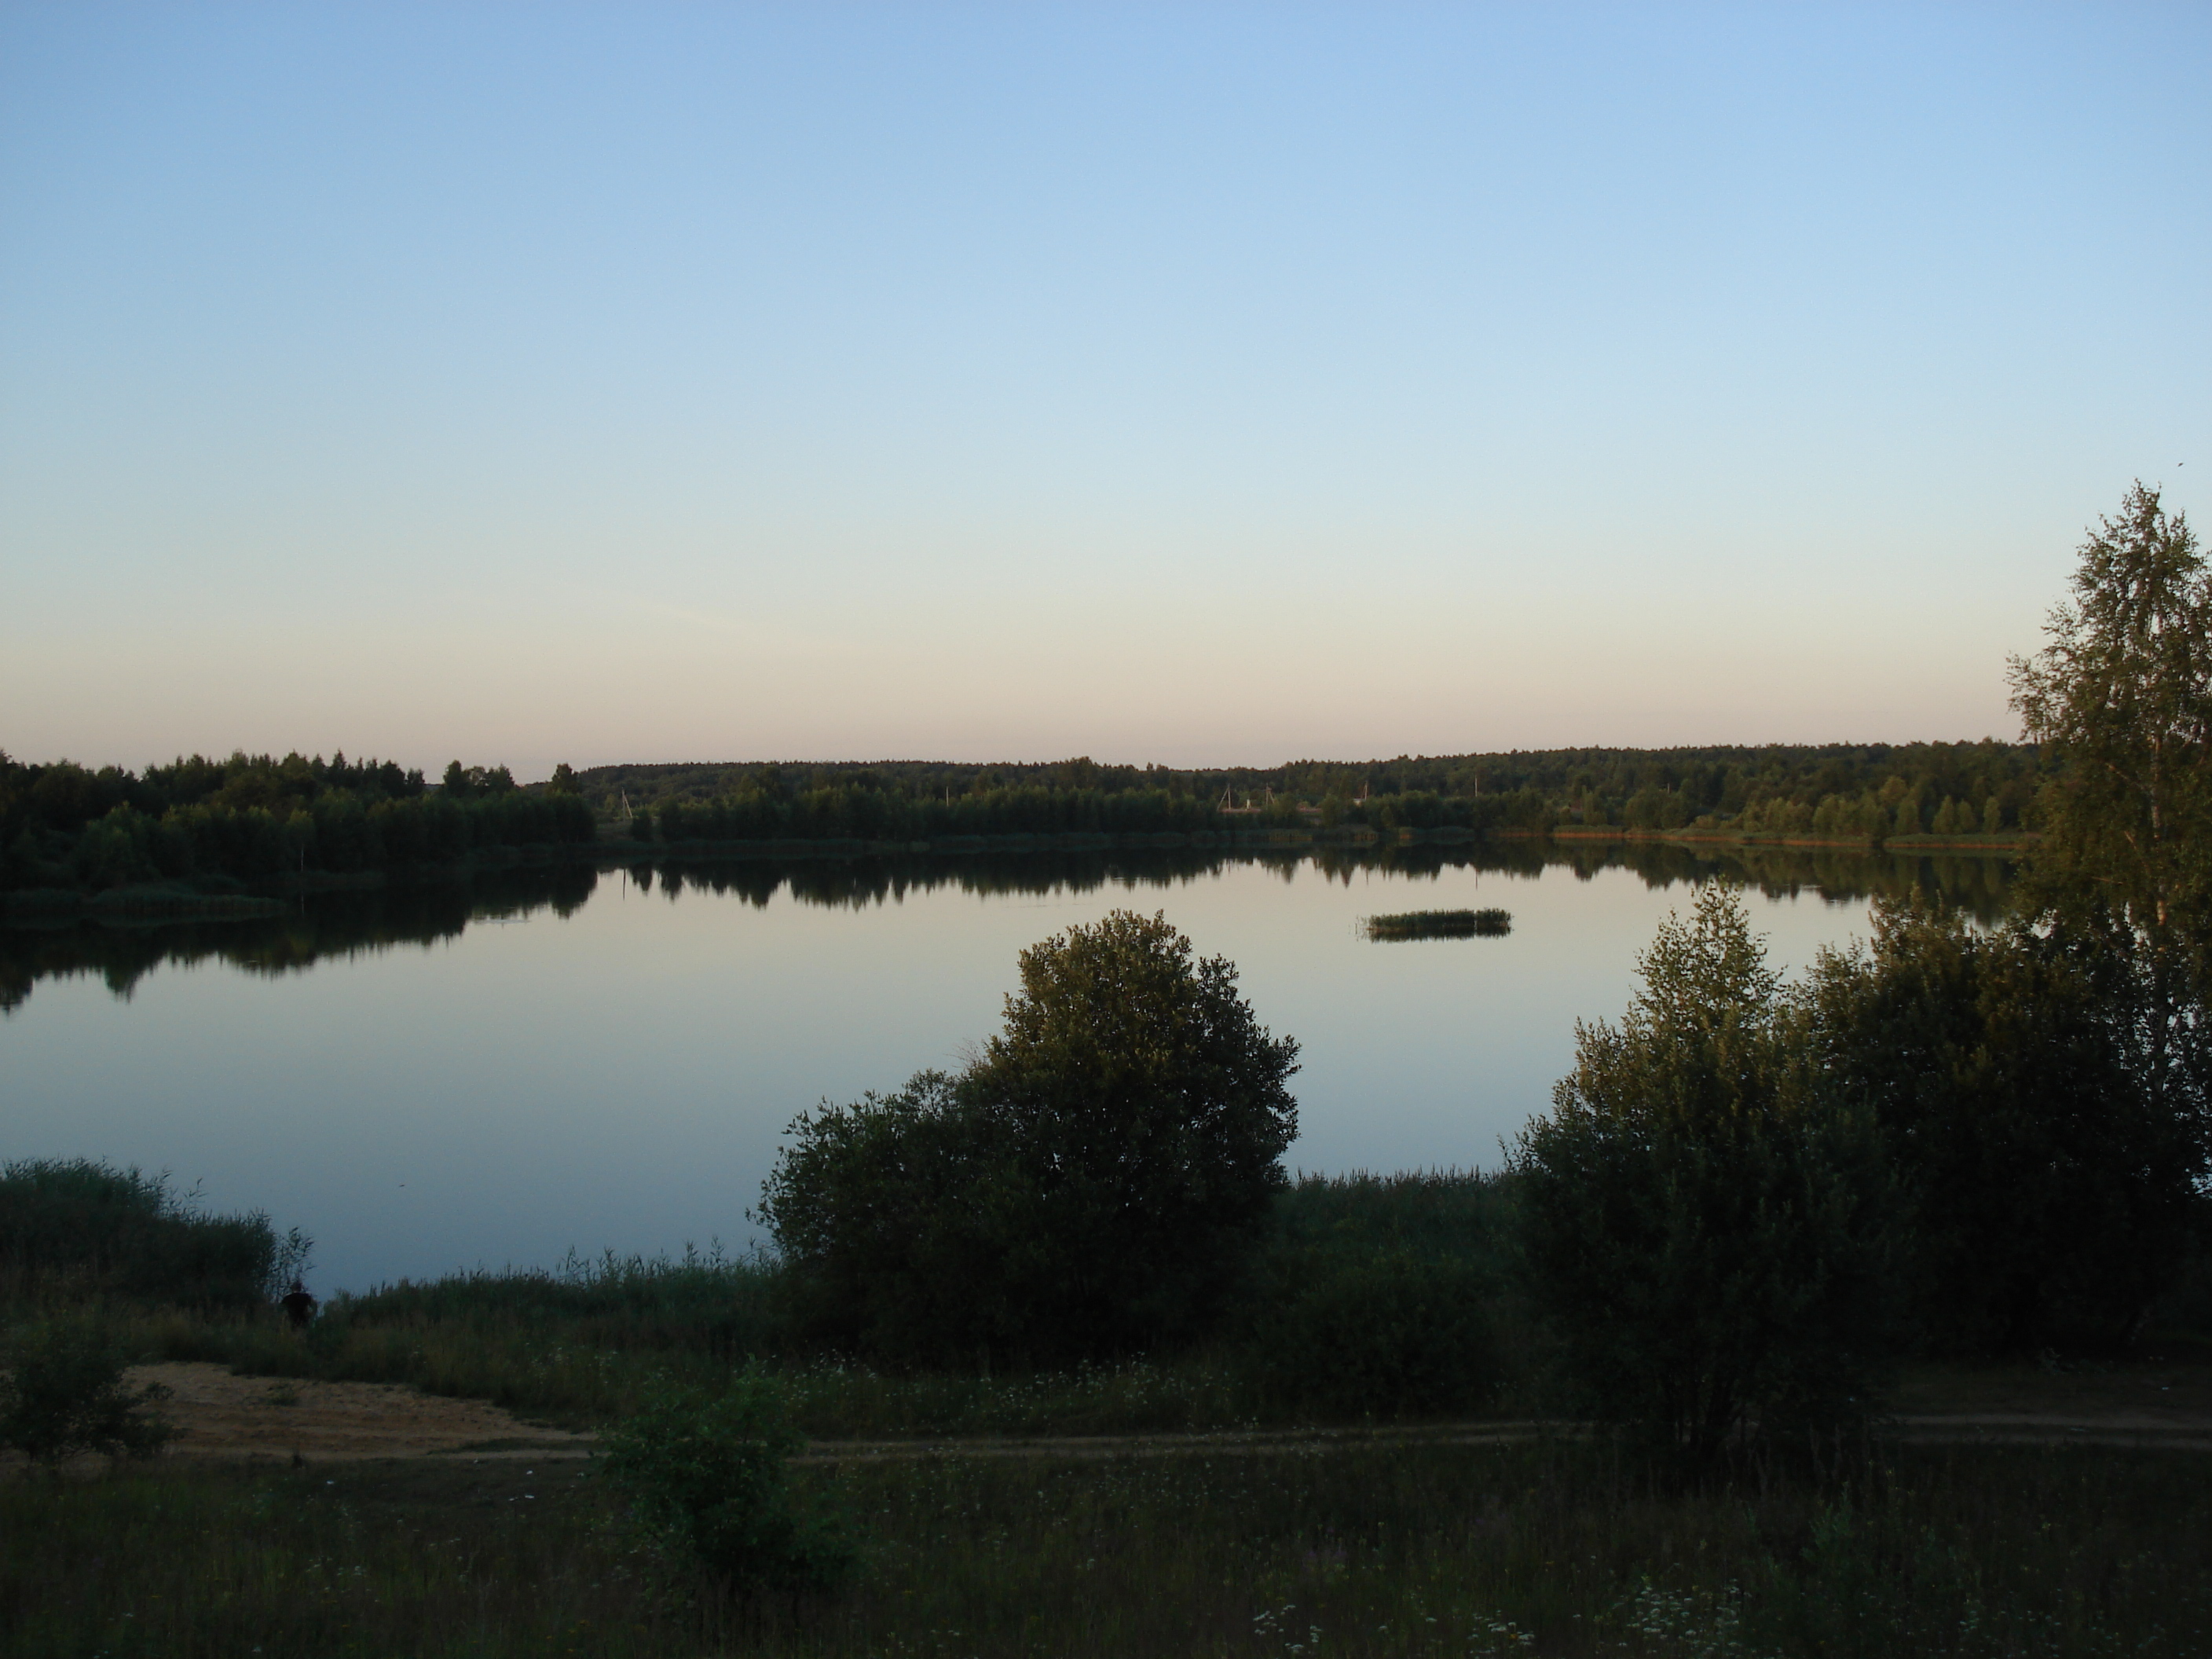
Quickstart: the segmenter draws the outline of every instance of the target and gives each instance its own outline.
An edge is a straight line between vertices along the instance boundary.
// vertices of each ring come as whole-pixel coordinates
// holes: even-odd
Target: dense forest
[[[447,866],[488,851],[592,842],[597,831],[591,807],[574,793],[517,788],[507,769],[463,769],[456,761],[436,787],[393,763],[234,754],[226,761],[194,757],[136,773],[113,767],[94,770],[68,763],[25,765],[0,752],[0,890],[105,890],[155,882],[188,882],[204,889],[313,874],[342,876],[412,866]]]
[[[927,763],[610,765],[573,774],[573,785],[605,815],[648,820],[666,841],[841,836],[890,839],[997,834],[1187,832],[1220,826],[1224,801],[1249,825],[1539,830],[1579,825],[1877,841],[1897,836],[2016,835],[2034,826],[2036,794],[2045,778],[2034,747],[1984,739],[1981,743],[1522,751],[1355,763],[1300,761],[1272,769],[1198,769],[1102,765],[1085,758],[1031,765]]]
[[[459,864],[538,848],[582,849],[606,837],[677,845],[780,841],[919,842],[990,836],[1198,835],[1230,830],[1545,831],[1586,828],[1809,839],[1872,846],[1905,837],[2014,837],[2034,828],[2044,772],[2033,747],[1988,741],[1946,744],[1529,751],[1356,763],[1302,761],[1267,771],[1106,766],[1082,758],[1046,764],[970,765],[941,763],[696,764],[559,769],[547,783],[518,786],[507,769],[449,765],[437,782],[392,762],[291,755],[185,758],[143,770],[20,763],[0,752],[0,890],[94,893],[167,883],[201,890]]]

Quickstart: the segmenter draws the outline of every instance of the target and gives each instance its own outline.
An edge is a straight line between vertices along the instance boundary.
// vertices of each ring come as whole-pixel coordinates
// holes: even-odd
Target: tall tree
[[[1135,1352],[1197,1334],[1220,1307],[1285,1179],[1280,1158],[1296,1135],[1297,1042],[1270,1035],[1237,991],[1236,968],[1223,957],[1195,958],[1191,942],[1164,919],[1117,910],[1021,952],[1019,991],[1006,998],[1004,1029],[957,1077],[923,1073],[901,1091],[800,1117],[764,1187],[760,1212],[795,1272],[803,1316],[827,1334],[887,1359],[933,1358],[989,1348],[1052,1362]]]
[[[1644,987],[1620,1025],[1577,1024],[1575,1069],[1555,1089],[1553,1109],[1522,1129],[1510,1161],[1519,1179],[1519,1226],[1528,1279],[1559,1339],[1564,1369],[1596,1417],[1636,1431],[1701,1466],[1759,1443],[1788,1448],[1803,1430],[1836,1429],[1863,1416],[1892,1340],[1896,1194],[1871,1114],[1821,1085],[1801,1005],[1785,994],[1735,894],[1716,882],[1701,891],[1691,918],[1667,921],[1639,963]]]
[[[2203,1119],[2207,991],[2212,971],[2212,579],[2184,514],[2165,510],[2159,492],[2138,483],[2083,543],[2069,599],[2051,611],[2042,652],[2011,663],[2013,701],[2030,738],[2045,746],[2058,764],[2039,799],[2044,838],[2031,860],[2022,892],[2028,912],[2056,929],[2097,936],[2136,965],[2138,994],[2134,1021],[2142,1083],[2156,1105]]]

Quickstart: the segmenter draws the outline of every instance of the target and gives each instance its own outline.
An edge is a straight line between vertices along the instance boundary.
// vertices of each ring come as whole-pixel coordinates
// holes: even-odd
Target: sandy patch
[[[165,1364],[131,1368],[125,1375],[134,1387],[157,1382],[173,1391],[158,1413],[184,1431],[171,1447],[171,1455],[252,1461],[321,1462],[458,1455],[489,1457],[582,1457],[588,1455],[591,1437],[525,1423],[486,1401],[427,1395],[408,1386],[236,1376],[213,1364]]]

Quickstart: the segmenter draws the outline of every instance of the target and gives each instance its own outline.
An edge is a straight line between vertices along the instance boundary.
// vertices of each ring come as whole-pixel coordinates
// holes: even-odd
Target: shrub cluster
[[[1213,1322],[1285,1178],[1280,1158],[1295,1134],[1296,1043],[1270,1036],[1237,992],[1235,969],[1222,957],[1194,960],[1190,942],[1161,919],[1119,911],[1023,952],[1020,992],[1006,998],[1005,1029],[962,1074],[922,1073],[900,1091],[799,1118],[765,1188],[761,1211],[793,1274],[805,1328],[816,1340],[901,1363],[1005,1358],[1037,1364],[1129,1352],[1195,1336]]]
[[[9,1334],[0,1358],[0,1446],[22,1453],[34,1463],[52,1464],[75,1454],[88,1452],[133,1456],[150,1456],[175,1436],[173,1428],[146,1411],[168,1396],[170,1391],[157,1382],[134,1390],[123,1381],[124,1355],[108,1329],[95,1318],[81,1315],[56,1316],[25,1323]]]
[[[701,1574],[737,1590],[818,1591],[833,1588],[850,1573],[857,1558],[840,1516],[800,1500],[791,1486],[786,1462],[804,1439],[791,1425],[783,1385],[757,1367],[747,1366],[719,1393],[663,1388],[605,1437],[603,1472],[629,1498],[633,1519],[666,1566],[680,1575]]]
[[[279,1237],[264,1212],[214,1216],[173,1190],[167,1177],[90,1160],[26,1159],[0,1166],[0,1300],[30,1303],[60,1296],[80,1301],[115,1298],[216,1310],[263,1306],[305,1264],[312,1242],[296,1229]]]

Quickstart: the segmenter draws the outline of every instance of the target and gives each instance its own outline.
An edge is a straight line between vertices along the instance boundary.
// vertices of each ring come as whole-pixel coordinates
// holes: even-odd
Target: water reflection
[[[610,883],[675,898],[691,888],[765,908],[782,893],[801,904],[850,909],[902,902],[908,896],[949,890],[982,897],[1084,894],[1119,887],[1135,896],[1215,877],[1231,866],[1271,868],[1286,881],[1309,870],[1344,884],[1375,874],[1415,880],[1462,872],[1533,878],[1560,869],[1587,883],[1606,870],[1626,870],[1654,890],[1729,878],[1774,900],[1816,897],[1838,906],[1917,890],[1935,895],[1987,926],[2004,915],[2014,866],[2009,860],[1772,848],[1709,849],[1668,843],[1531,840],[1236,851],[1199,849],[1048,851],[650,863],[605,870],[564,865],[484,872],[460,879],[311,896],[283,916],[128,926],[103,923],[0,927],[0,1012],[21,1007],[40,980],[92,975],[125,999],[146,975],[164,963],[219,963],[251,974],[283,975],[325,961],[453,940],[471,926],[546,912],[566,919]]]

